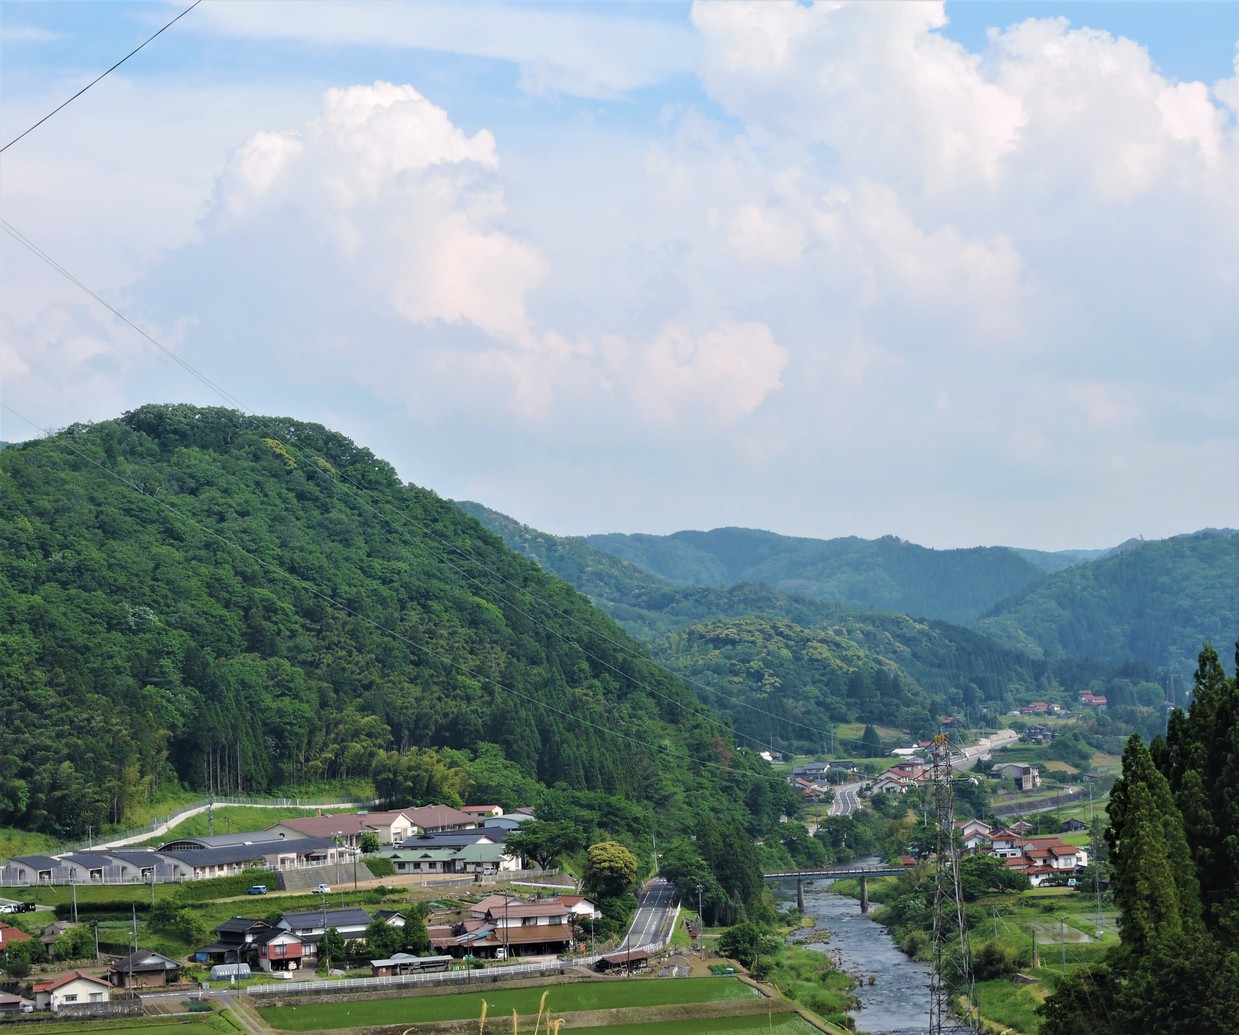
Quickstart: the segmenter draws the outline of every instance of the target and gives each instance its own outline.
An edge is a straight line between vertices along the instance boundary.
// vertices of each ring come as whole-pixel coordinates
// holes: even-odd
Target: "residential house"
[[[1106,707],[1107,703],[1107,699],[1104,695],[1094,694],[1085,690],[1079,690],[1079,700],[1080,704],[1093,709],[1100,709]]]
[[[317,958],[319,942],[326,931],[333,928],[347,941],[364,938],[366,929],[374,918],[361,908],[324,909],[282,914],[275,927],[291,932],[301,940],[303,958]]]
[[[108,982],[100,978],[73,971],[55,979],[33,983],[36,1009],[56,1011],[65,1006],[87,1003],[106,1002],[110,1001],[112,989]]]
[[[825,783],[827,771],[831,768],[831,763],[824,761],[811,761],[804,764],[793,767],[790,776],[794,778],[800,778],[812,783]]]
[[[561,894],[551,900],[567,907],[572,917],[580,919],[599,919],[602,915],[600,908],[594,901],[584,896],[578,895]]]
[[[196,951],[195,958],[196,962],[221,965],[244,963],[254,953],[256,941],[271,927],[266,922],[255,919],[236,916],[215,927],[216,941]]]
[[[1080,819],[1073,817],[1062,820],[1061,827],[1064,832],[1078,832],[1088,830],[1088,825]]]
[[[988,824],[976,818],[963,821],[956,821],[954,825],[965,848],[972,851],[980,849],[988,849],[993,828]]]
[[[1021,706],[1019,710],[1022,714],[1029,715],[1046,715],[1050,714],[1050,706],[1047,702],[1041,701],[1035,701],[1028,704]]]
[[[266,972],[294,971],[299,969],[306,954],[304,941],[301,936],[290,930],[278,927],[272,927],[259,935],[254,942],[254,949],[256,961],[259,968]]]
[[[556,900],[526,902],[513,896],[493,895],[470,907],[470,917],[454,925],[439,925],[428,929],[432,946],[437,952],[460,956],[468,953],[484,957],[555,954],[570,950],[574,940],[574,908]]]
[[[917,785],[917,781],[892,771],[887,771],[873,781],[871,789],[874,794],[882,793],[887,794],[896,793],[903,794]]]
[[[925,763],[922,758],[913,756],[903,760],[891,768],[890,772],[906,777],[914,781],[919,781],[926,775]]]
[[[1017,790],[1024,791],[1032,791],[1041,785],[1040,772],[1035,766],[1027,763],[1009,762],[993,765],[990,770],[990,777],[1001,779],[1012,779]]]
[[[16,1016],[25,1013],[33,1012],[35,1007],[33,1002],[17,995],[0,992],[0,1017]]]
[[[502,807],[498,805],[490,805],[482,804],[480,805],[467,805],[462,807],[460,811],[465,814],[473,817],[479,822],[487,818],[501,817],[504,813]]]
[[[0,921],[0,954],[5,949],[12,945],[22,942],[30,941],[32,936],[20,929]]]
[[[65,921],[56,921],[42,928],[40,940],[48,956],[52,955],[54,944],[62,935],[78,925]]]
[[[442,805],[432,805],[404,810],[413,825],[416,833],[465,829],[477,827],[477,821],[474,817],[456,809]]]
[[[990,835],[990,849],[988,854],[994,857],[1003,859],[1020,858],[1023,853],[1024,838],[1022,834],[1009,828],[992,831]]]
[[[359,849],[362,836],[366,833],[372,833],[384,844],[398,843],[414,833],[417,827],[405,810],[391,810],[381,812],[361,813],[326,814],[282,820],[268,827],[264,832],[268,836],[283,835],[290,838],[311,837],[327,840],[350,849]]]
[[[135,952],[110,964],[108,971],[108,982],[115,987],[159,987],[179,983],[182,968],[178,962],[157,952],[139,949]]]

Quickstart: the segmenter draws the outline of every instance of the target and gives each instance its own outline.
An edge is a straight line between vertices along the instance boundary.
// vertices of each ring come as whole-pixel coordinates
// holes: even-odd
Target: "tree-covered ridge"
[[[0,453],[0,824],[71,835],[124,817],[129,802],[170,783],[228,793],[295,788],[307,780],[369,775],[377,758],[419,747],[477,753],[486,742],[528,779],[653,803],[662,822],[687,829],[716,793],[731,743],[691,694],[577,592],[513,553],[461,512],[426,490],[401,485],[391,467],[344,437],[317,425],[177,405],[143,407],[116,420],[71,429]]]
[[[1140,542],[1091,563],[1070,568],[1020,592],[977,623],[977,628],[1002,642],[1059,656],[1089,657],[1118,665],[1131,659],[1188,676],[1201,642],[1225,642],[1239,622],[1239,534],[1231,530],[1208,530],[1164,540]]]
[[[659,661],[690,679],[699,695],[731,720],[738,732],[754,741],[795,750],[818,750],[831,724],[841,719],[888,723],[903,708],[907,729],[928,730],[942,713],[977,717],[983,708],[994,716],[1039,697],[1074,704],[1074,690],[1085,687],[1109,694],[1126,729],[1150,727],[1149,707],[1157,709],[1152,724],[1161,728],[1161,695],[1151,702],[1135,694],[1153,675],[1139,667],[1122,673],[1101,662],[1054,658],[1000,643],[981,633],[942,621],[915,619],[902,614],[860,610],[753,583],[724,586],[678,586],[589,546],[585,539],[542,533],[473,503],[461,505],[518,550],[586,593],[635,636],[652,642]],[[908,697],[892,708],[873,692],[871,674],[889,672]],[[720,627],[758,630],[759,648],[747,636],[719,639],[715,634]],[[753,683],[737,677],[738,672],[750,672]],[[1140,706],[1139,716],[1119,711]],[[766,684],[762,667],[774,674]]]
[[[822,750],[824,733],[835,723],[864,720],[918,731],[931,726],[930,703],[923,691],[894,665],[863,650],[853,641],[831,629],[811,631],[783,620],[752,617],[721,619],[670,633],[655,644],[655,653],[669,668],[692,679],[706,701],[718,711],[731,717],[736,729],[761,743],[775,742],[785,748],[794,745],[804,750]]]
[[[824,540],[784,536],[754,529],[722,528],[706,532],[684,531],[667,536],[606,534],[586,537],[588,544],[642,567],[675,583],[716,586],[754,581],[815,599],[845,603],[858,608],[897,612],[967,625],[990,610],[997,602],[1024,587],[1045,579],[1044,567],[1003,546],[936,551],[889,536],[872,541],[853,537]]]

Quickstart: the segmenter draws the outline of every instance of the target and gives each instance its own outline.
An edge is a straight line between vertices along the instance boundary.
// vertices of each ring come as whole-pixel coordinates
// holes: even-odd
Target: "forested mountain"
[[[1026,587],[977,623],[977,629],[1003,642],[1057,656],[1085,656],[1116,664],[1132,659],[1185,676],[1190,675],[1200,643],[1226,644],[1239,624],[1239,534],[1232,530],[1206,530],[1165,540],[1132,542],[1103,558],[1054,575],[1039,584]]]
[[[750,582],[726,587],[678,586],[589,546],[584,538],[550,536],[473,503],[460,504],[510,544],[583,591],[638,637],[651,640],[655,658],[690,680],[700,697],[732,721],[737,732],[757,743],[797,750],[819,750],[833,723],[859,721],[889,724],[920,733],[931,732],[942,713],[977,717],[983,708],[994,716],[1035,697],[1066,696],[1084,686],[1112,695],[1118,716],[1132,728],[1146,728],[1153,708],[1159,718],[1162,694],[1147,671],[1116,672],[1112,665],[1056,658],[1049,660],[959,626],[824,602]]]
[[[891,536],[872,541],[853,537],[824,540],[783,536],[770,532],[740,528],[721,528],[706,532],[684,531],[665,536],[607,534],[584,537],[587,544],[628,561],[678,584],[717,586],[755,581],[820,600],[848,603],[854,607],[894,612],[967,624],[989,611],[997,602],[1020,589],[1045,578],[1046,568],[1003,546],[935,551]]]
[[[497,797],[518,798],[537,781],[635,803],[630,811],[683,831],[707,813],[756,829],[785,807],[778,786],[743,752],[734,752],[727,732],[681,683],[576,591],[538,568],[432,492],[401,484],[390,466],[346,438],[317,425],[179,405],[151,405],[97,425],[80,425],[0,454],[0,824],[68,835],[124,819],[130,802],[171,783],[221,793],[289,791],[315,779],[381,775],[387,786],[419,786],[427,796],[451,796],[479,780]]]

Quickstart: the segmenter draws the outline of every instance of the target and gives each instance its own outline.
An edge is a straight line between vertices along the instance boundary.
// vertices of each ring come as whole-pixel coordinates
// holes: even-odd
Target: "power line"
[[[83,94],[117,68],[123,64],[165,31],[200,4],[203,0],[195,0],[192,4],[131,51],[72,96],[0,148],[1,153],[30,133]]]

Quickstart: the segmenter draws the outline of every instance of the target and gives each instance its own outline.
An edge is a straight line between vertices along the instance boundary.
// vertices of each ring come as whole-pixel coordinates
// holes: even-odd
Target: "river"
[[[828,942],[815,942],[805,940],[805,933],[799,933],[791,939],[807,948],[827,953],[839,968],[860,978],[862,983],[854,990],[862,1008],[851,1013],[858,1032],[886,1035],[924,1035],[928,1032],[930,967],[914,961],[899,951],[886,929],[860,913],[858,900],[829,892],[829,884],[805,885],[805,912],[816,919],[818,931],[829,932]],[[794,884],[779,885],[779,898],[789,897],[794,903]],[[874,984],[868,984],[869,975],[875,976]]]

